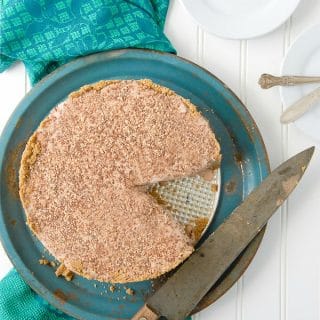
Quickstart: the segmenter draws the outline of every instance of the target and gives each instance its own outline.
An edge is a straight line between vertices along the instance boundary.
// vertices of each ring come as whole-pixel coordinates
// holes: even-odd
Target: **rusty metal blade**
[[[203,244],[198,250],[193,253],[190,257],[158,291],[146,301],[146,305],[156,312],[157,314],[165,317],[169,320],[182,320],[190,313],[201,299],[262,228],[267,222],[272,215],[294,189],[303,175],[305,170],[309,163],[314,151],[314,146],[296,155],[281,165],[275,170],[246,198],[242,204],[235,209],[231,215]]]

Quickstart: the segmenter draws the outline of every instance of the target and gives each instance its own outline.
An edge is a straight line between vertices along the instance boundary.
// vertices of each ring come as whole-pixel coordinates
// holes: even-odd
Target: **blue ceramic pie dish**
[[[214,219],[204,237],[213,232],[252,189],[259,184],[269,171],[268,157],[259,130],[245,107],[230,89],[214,76],[198,66],[174,55],[147,50],[131,49],[100,53],[78,59],[60,68],[37,84],[21,101],[7,123],[0,139],[0,174],[1,178],[0,191],[0,234],[2,243],[12,262],[22,277],[37,293],[54,306],[75,318],[95,320],[129,318],[143,305],[145,298],[153,291],[151,281],[133,283],[129,285],[135,292],[134,296],[125,295],[125,285],[119,285],[114,293],[108,290],[110,284],[89,280],[76,276],[73,281],[69,282],[55,276],[52,268],[39,265],[38,260],[43,255],[51,259],[45,249],[25,224],[25,216],[18,194],[18,173],[21,155],[27,140],[52,108],[65,99],[69,93],[86,84],[96,82],[103,79],[136,79],[149,78],[155,82],[172,89],[182,96],[192,101],[209,121],[221,145],[223,158],[221,166],[221,192],[219,204]],[[263,231],[246,250],[242,256],[237,260],[219,283],[198,306],[198,310],[211,303],[222,294],[241,276],[253,257],[263,236]]]

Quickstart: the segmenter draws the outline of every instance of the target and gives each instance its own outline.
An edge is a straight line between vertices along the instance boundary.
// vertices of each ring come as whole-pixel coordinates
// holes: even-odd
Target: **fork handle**
[[[274,76],[270,74],[262,74],[258,82],[262,89],[268,89],[274,86],[292,86],[301,84],[314,83],[320,82],[320,77],[308,76],[279,76],[281,77]]]

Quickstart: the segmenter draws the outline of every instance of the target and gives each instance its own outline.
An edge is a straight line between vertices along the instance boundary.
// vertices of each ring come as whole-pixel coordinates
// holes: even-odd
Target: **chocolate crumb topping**
[[[207,121],[190,102],[168,89],[147,80],[114,81],[104,81],[87,86],[72,94],[49,114],[30,139],[23,154],[20,170],[20,194],[27,217],[27,223],[42,243],[56,259],[63,262],[56,271],[57,276],[63,276],[68,280],[72,279],[73,272],[90,279],[120,283],[152,279],[175,268],[193,252],[192,241],[184,231],[184,227],[175,220],[169,209],[164,207],[143,191],[143,186],[162,181],[190,176],[209,168],[220,161],[220,147]]]

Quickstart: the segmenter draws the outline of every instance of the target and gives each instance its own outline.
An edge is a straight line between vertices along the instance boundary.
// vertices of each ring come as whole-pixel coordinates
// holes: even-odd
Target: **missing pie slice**
[[[83,87],[70,95],[66,101],[56,107],[40,125],[28,142],[22,157],[20,172],[20,195],[27,217],[27,223],[38,238],[51,253],[70,270],[87,278],[120,283],[152,279],[173,269],[193,252],[193,242],[185,232],[184,227],[177,222],[169,210],[143,191],[141,187],[160,181],[170,180],[193,175],[217,164],[220,160],[220,147],[207,121],[190,102],[172,91],[149,80],[121,80],[117,81],[104,81]]]

